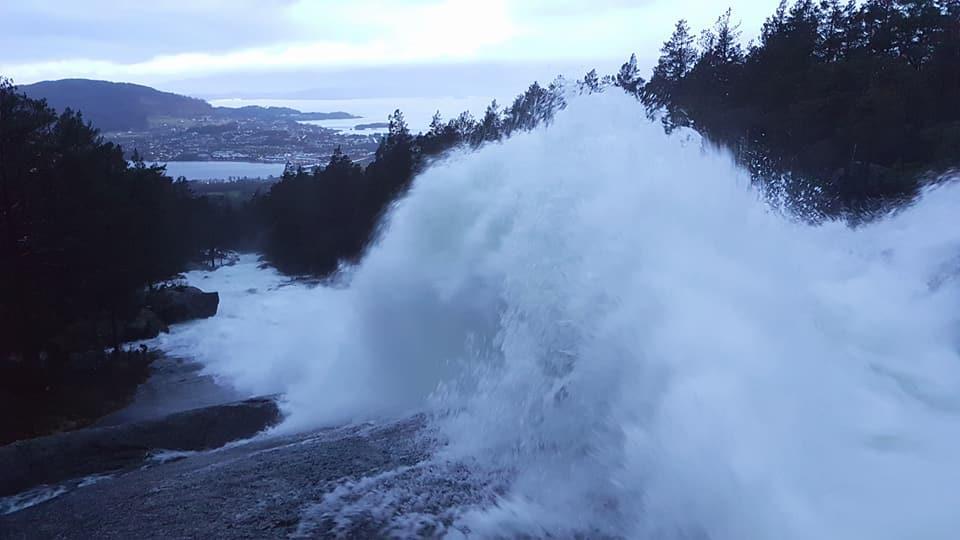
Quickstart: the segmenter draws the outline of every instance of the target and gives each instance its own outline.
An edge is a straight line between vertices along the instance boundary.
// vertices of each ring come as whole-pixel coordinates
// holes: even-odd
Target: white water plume
[[[418,409],[438,412],[436,424],[449,443],[436,460],[468,463],[478,481],[502,484],[495,503],[464,507],[448,530],[483,536],[608,536],[688,539],[955,538],[960,522],[960,365],[957,353],[959,230],[951,225],[960,202],[960,189],[952,185],[929,191],[911,208],[854,231],[839,222],[810,227],[773,213],[727,156],[703,148],[696,135],[665,136],[633,100],[615,95],[574,99],[552,126],[448,159],[424,172],[392,214],[381,238],[343,288],[294,286],[225,298],[222,315],[172,334],[164,346],[192,354],[240,388],[256,393],[285,392],[291,430],[353,419],[402,416]]]

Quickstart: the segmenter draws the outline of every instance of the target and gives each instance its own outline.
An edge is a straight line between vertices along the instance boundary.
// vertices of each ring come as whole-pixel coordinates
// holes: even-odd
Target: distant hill
[[[215,107],[200,99],[162,91],[142,85],[83,79],[66,79],[54,81],[46,81],[18,87],[30,97],[46,99],[50,106],[60,111],[68,107],[82,112],[85,119],[103,132],[136,131],[147,128],[150,119],[161,117],[195,119],[199,117],[214,117],[225,121],[245,119],[268,121],[275,120],[288,120],[297,121],[359,118],[346,112],[314,113],[304,113],[290,108],[249,106],[238,108]]]
[[[192,118],[214,114],[214,107],[203,100],[161,91],[141,85],[82,79],[66,79],[55,81],[46,81],[18,87],[30,97],[46,99],[51,107],[61,111],[68,107],[82,112],[86,120],[90,121],[103,132],[146,129],[150,118],[161,117]]]
[[[243,106],[238,108],[220,107],[215,108],[216,116],[232,119],[246,119],[279,120],[286,119],[298,121],[311,120],[325,120],[354,119],[360,117],[342,111],[332,112],[302,112],[295,109],[284,107]]]

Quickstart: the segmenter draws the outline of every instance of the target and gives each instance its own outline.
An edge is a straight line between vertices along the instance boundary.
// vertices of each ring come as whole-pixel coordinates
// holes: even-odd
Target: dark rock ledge
[[[0,448],[0,497],[12,495],[40,485],[49,485],[96,474],[120,472],[138,467],[156,450],[196,451],[217,448],[229,442],[250,437],[278,422],[282,416],[274,397],[263,397],[230,404],[214,406],[177,413],[161,419],[108,427],[87,429],[21,441]]]

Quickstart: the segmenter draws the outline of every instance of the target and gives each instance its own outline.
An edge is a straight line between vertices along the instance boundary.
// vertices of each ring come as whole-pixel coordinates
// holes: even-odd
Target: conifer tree
[[[688,75],[693,68],[698,56],[698,52],[694,44],[694,40],[686,20],[681,19],[676,23],[673,33],[661,48],[661,54],[650,82],[646,87],[647,101],[652,103],[663,104],[668,103],[676,91],[681,80]]]
[[[597,93],[602,91],[602,84],[601,79],[596,70],[597,69],[592,69],[584,76],[583,80],[577,81],[577,87],[580,94],[590,94]]]
[[[629,60],[622,65],[614,80],[613,84],[618,87],[623,89],[627,93],[639,98],[643,87],[645,83],[644,79],[639,74],[639,70],[637,66],[637,59],[635,54],[631,54]]]

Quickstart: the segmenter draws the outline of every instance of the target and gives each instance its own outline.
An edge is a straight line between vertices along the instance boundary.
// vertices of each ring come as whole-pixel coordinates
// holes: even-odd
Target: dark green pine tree
[[[582,80],[577,81],[577,89],[580,94],[590,94],[597,93],[602,91],[602,81],[595,68],[587,72]]]
[[[650,81],[646,86],[646,102],[661,105],[670,103],[683,78],[687,76],[693,68],[699,55],[698,51],[686,20],[681,19],[676,23],[673,33],[661,48],[661,54]]]
[[[836,62],[846,58],[850,51],[856,44],[850,31],[856,8],[855,0],[849,0],[845,3],[841,0],[822,0],[820,7],[821,18],[819,26],[819,39],[818,58],[824,62]]]
[[[642,90],[645,84],[644,79],[640,76],[637,64],[637,59],[635,54],[631,54],[629,60],[621,66],[619,71],[614,78],[613,85],[622,89],[627,93],[637,98],[641,98]]]
[[[487,142],[491,142],[501,140],[503,128],[501,114],[496,100],[493,100],[486,110],[482,119],[473,134],[472,143],[475,147]]]

